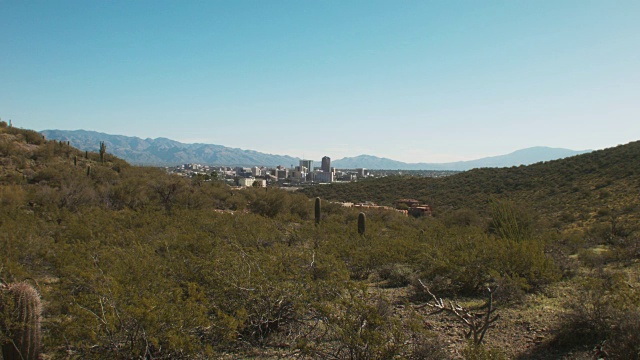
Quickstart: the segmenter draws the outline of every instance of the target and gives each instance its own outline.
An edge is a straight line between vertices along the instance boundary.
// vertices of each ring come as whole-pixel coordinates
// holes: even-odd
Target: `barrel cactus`
[[[2,355],[4,360],[34,360],[39,358],[41,341],[41,334],[40,330],[41,322],[41,306],[40,297],[37,291],[30,285],[23,282],[3,286],[0,292],[0,330],[2,333]]]

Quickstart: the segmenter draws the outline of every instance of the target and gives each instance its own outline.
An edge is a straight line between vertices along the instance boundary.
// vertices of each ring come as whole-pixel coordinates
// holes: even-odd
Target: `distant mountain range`
[[[107,152],[125,160],[132,164],[158,166],[172,166],[189,163],[197,163],[205,165],[250,166],[260,165],[269,166],[282,166],[298,165],[299,159],[294,157],[261,153],[256,151],[233,148],[211,144],[186,144],[165,138],[147,139],[82,130],[69,131],[65,130],[45,130],[41,132],[47,139],[69,141],[71,145],[82,150],[99,151],[99,142],[104,141],[107,148]]]
[[[337,168],[351,168],[362,167],[370,169],[377,169],[422,170],[447,170],[466,171],[474,168],[493,167],[508,167],[522,165],[527,165],[543,161],[547,161],[559,159],[593,151],[591,150],[578,151],[560,148],[540,147],[533,147],[525,149],[519,150],[514,152],[504,155],[483,158],[474,160],[445,163],[406,163],[385,158],[381,158],[369,155],[362,155],[355,157],[344,158],[331,163]]]
[[[186,144],[165,138],[147,139],[82,130],[45,130],[40,132],[48,139],[67,141],[81,150],[98,151],[100,142],[104,140],[108,152],[133,164],[159,166],[171,166],[188,163],[197,163],[205,165],[247,166],[281,166],[297,165],[301,159],[285,155],[275,155],[211,144]],[[463,171],[481,167],[508,167],[558,159],[589,152],[592,150],[577,151],[559,148],[535,147],[521,150],[505,155],[483,158],[475,160],[446,163],[406,163],[390,159],[366,155],[345,158],[332,161],[332,166],[343,169],[365,168],[370,169],[405,170],[454,170]],[[316,166],[320,165],[320,161],[315,161]]]

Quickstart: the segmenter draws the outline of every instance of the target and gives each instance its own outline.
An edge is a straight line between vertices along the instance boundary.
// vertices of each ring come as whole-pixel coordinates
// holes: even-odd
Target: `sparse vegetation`
[[[415,198],[434,207],[434,217],[411,218],[393,210],[366,209],[362,212],[325,201],[276,189],[249,188],[235,191],[220,182],[181,178],[153,168],[134,167],[110,155],[82,152],[67,145],[45,140],[36,132],[0,125],[0,278],[7,284],[34,278],[43,300],[42,353],[53,358],[133,359],[268,358],[292,357],[321,359],[550,358],[571,352],[591,355],[596,347],[613,358],[638,359],[639,267],[638,199],[640,146],[636,143],[560,161],[508,169],[480,169],[440,179],[394,177],[339,186],[322,186],[304,192],[332,200],[372,200],[389,204],[400,198]],[[417,279],[431,291],[466,309],[480,309],[486,298],[485,288],[500,285],[492,295],[500,316],[487,336],[478,328],[475,344],[467,344],[460,331],[465,326],[448,317],[426,316],[428,311],[411,306],[433,299]],[[3,325],[1,339],[8,339],[11,331]],[[504,340],[525,332],[516,342]],[[529,338],[534,328],[545,328]]]

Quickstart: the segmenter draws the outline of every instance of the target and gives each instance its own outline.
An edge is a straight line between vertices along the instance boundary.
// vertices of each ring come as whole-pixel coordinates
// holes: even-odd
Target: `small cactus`
[[[318,225],[320,224],[321,216],[321,202],[319,197],[316,197],[315,202],[315,221],[316,225]]]
[[[41,325],[41,304],[38,292],[30,285],[23,282],[3,286],[0,292],[0,309],[2,316],[0,320],[1,331],[5,333],[6,338],[2,339],[2,355],[4,360],[34,360],[39,358],[40,351],[41,337],[40,329]]]
[[[365,233],[366,229],[366,216],[362,211],[358,216],[358,232],[362,237]]]

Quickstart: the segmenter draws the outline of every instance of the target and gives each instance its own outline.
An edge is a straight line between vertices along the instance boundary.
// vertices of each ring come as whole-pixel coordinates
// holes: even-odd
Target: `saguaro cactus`
[[[320,222],[321,218],[321,205],[320,198],[318,197],[316,197],[315,202],[315,222],[317,226]]]
[[[77,165],[77,156],[74,156],[74,167],[78,166]]]
[[[104,142],[100,142],[100,147],[99,151],[100,155],[100,161],[103,162],[104,162],[104,155],[106,151],[106,146]]]
[[[358,216],[358,232],[360,235],[364,235],[366,230],[366,216],[362,211]]]
[[[90,176],[91,174],[91,166],[87,166],[87,176]]]
[[[2,338],[2,355],[4,360],[34,360],[39,358],[41,339],[40,327],[41,317],[41,304],[39,294],[31,285],[22,282],[4,286],[0,292],[0,308],[1,312],[0,323],[1,328],[7,338]]]

